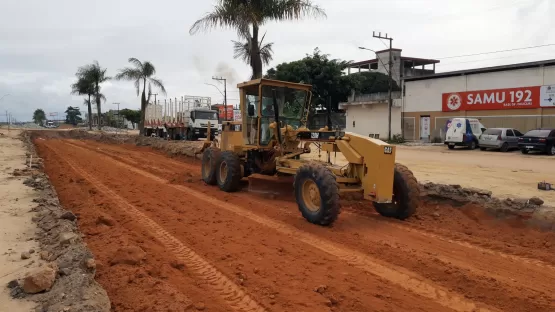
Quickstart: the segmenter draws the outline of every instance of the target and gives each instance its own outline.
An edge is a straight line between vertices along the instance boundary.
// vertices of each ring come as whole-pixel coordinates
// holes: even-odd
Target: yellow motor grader
[[[249,176],[249,189],[255,184],[271,184],[272,178],[255,179],[262,175],[274,177],[291,176],[293,193],[300,211],[305,219],[314,224],[331,225],[337,218],[340,211],[340,195],[344,193],[358,193],[366,199],[372,201],[377,212],[384,216],[402,219],[410,217],[416,211],[419,201],[419,188],[413,173],[404,166],[395,163],[396,148],[380,140],[332,129],[331,125],[315,130],[306,128],[312,94],[310,85],[263,79],[257,79],[239,84],[242,121],[223,121],[220,141],[206,141],[202,149],[202,178],[208,185],[218,185],[222,191],[233,192],[241,189],[241,179]],[[308,159],[312,146],[327,154],[327,162]],[[334,164],[330,161],[330,154],[338,152],[343,155],[348,163]]]

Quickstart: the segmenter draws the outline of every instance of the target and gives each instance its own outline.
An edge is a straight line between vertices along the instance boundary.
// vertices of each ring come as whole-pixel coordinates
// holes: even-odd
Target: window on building
[[[354,119],[352,124],[353,128],[355,127],[355,123]]]

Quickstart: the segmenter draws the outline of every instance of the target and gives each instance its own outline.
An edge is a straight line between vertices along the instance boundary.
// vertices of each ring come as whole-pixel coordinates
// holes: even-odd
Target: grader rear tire
[[[301,166],[297,171],[294,182],[294,190],[296,201],[300,211],[305,219],[311,223],[325,226],[330,225],[336,220],[340,211],[339,194],[339,189],[334,174],[327,168],[319,164],[311,163]]]
[[[393,203],[387,204],[374,203],[374,207],[379,214],[386,217],[395,218],[402,220],[406,219],[414,214],[418,208],[420,193],[418,183],[412,172],[406,166],[396,163],[394,172],[393,199]]]
[[[216,185],[217,183],[216,177],[217,171],[217,163],[220,157],[221,153],[219,149],[212,147],[208,147],[203,153],[201,173],[202,175],[203,181],[209,185]]]
[[[234,192],[240,190],[240,182],[243,176],[243,173],[241,169],[241,162],[237,154],[229,151],[223,151],[217,163],[217,172],[216,177],[217,183],[221,190],[227,192]]]

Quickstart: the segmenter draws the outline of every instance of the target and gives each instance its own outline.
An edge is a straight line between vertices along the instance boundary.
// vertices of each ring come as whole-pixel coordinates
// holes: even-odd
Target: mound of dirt
[[[21,172],[22,175],[29,175],[25,183],[39,192],[39,199],[34,201],[38,204],[33,210],[37,213],[33,220],[38,226],[37,239],[41,246],[40,259],[48,262],[47,266],[42,266],[32,275],[17,283],[13,283],[12,295],[19,298],[23,297],[38,303],[37,311],[88,311],[92,312],[105,311],[110,311],[111,307],[106,291],[94,280],[95,270],[89,265],[94,258],[92,254],[83,243],[77,225],[78,219],[70,217],[70,212],[63,209],[59,203],[56,193],[50,184],[47,176],[41,172],[34,170],[30,172]],[[21,136],[29,151],[28,158],[32,156],[35,161],[40,161],[31,142],[29,133],[25,133]],[[40,136],[57,137],[64,132],[43,131]],[[72,130],[66,133],[71,132],[75,135],[82,135],[79,131]]]
[[[503,199],[492,197],[491,191],[472,188],[464,188],[459,185],[450,185],[430,183],[421,184],[421,194],[424,200],[433,200],[441,202],[446,202],[455,207],[470,207],[480,207],[490,216],[501,219],[519,220],[529,225],[545,230],[555,230],[555,208],[542,205],[544,201],[537,197],[529,198],[507,198]]]

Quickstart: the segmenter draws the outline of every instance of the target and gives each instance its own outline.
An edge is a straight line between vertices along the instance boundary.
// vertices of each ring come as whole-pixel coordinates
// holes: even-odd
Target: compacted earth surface
[[[55,135],[35,132],[32,136],[39,155],[44,161],[44,169],[56,191],[62,206],[74,214],[85,244],[94,256],[95,279],[108,293],[112,311],[480,311],[555,311],[555,235],[553,231],[539,231],[518,218],[500,220],[485,212],[479,201],[454,204],[442,198],[423,197],[418,214],[405,222],[384,218],[374,213],[370,203],[345,200],[339,220],[331,227],[316,226],[304,221],[292,199],[256,196],[245,191],[226,193],[201,181],[199,159],[175,155],[171,156],[150,146],[143,146],[107,140]],[[473,197],[491,196],[478,191]]]

